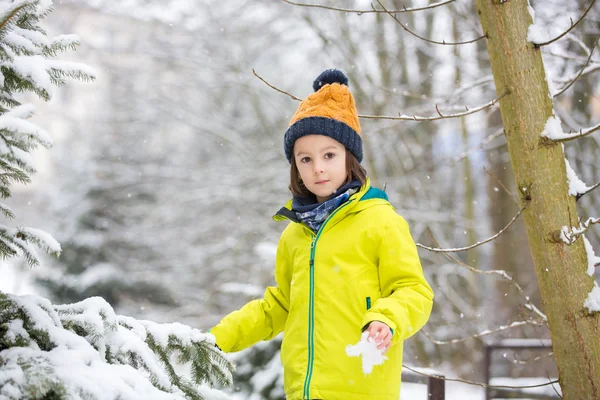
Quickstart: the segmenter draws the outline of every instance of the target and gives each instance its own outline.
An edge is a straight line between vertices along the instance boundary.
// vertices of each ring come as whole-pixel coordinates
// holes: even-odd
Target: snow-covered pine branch
[[[209,388],[216,383],[226,385],[232,382],[232,366],[214,344],[214,336],[180,324],[159,324],[117,315],[109,304],[100,298],[90,298],[75,304],[53,306],[48,300],[34,296],[13,296],[0,293],[0,320],[6,331],[0,341],[0,397],[8,399],[37,398],[112,399],[182,399],[227,398],[224,394]]]
[[[62,51],[75,48],[79,43],[79,38],[74,35],[63,35],[49,40],[38,22],[52,10],[52,0],[17,0],[9,3],[4,2],[0,6],[0,63],[2,67],[0,74],[0,198],[7,198],[11,196],[10,186],[15,182],[26,184],[31,181],[30,175],[37,171],[30,152],[41,146],[48,148],[52,145],[51,137],[45,130],[27,120],[34,114],[34,107],[29,104],[21,104],[14,95],[26,91],[32,91],[45,100],[50,99],[54,87],[64,84],[67,78],[89,81],[95,78],[95,71],[84,64],[47,59]],[[0,258],[23,255],[32,266],[38,264],[38,258],[32,244],[55,256],[60,255],[60,246],[50,235],[32,228],[14,229],[0,225]],[[0,211],[6,218],[13,218],[14,214],[7,205],[0,204]]]

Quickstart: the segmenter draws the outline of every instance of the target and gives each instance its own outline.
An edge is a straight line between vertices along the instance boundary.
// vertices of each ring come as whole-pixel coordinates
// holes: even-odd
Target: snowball
[[[371,373],[374,365],[382,365],[387,358],[383,354],[382,350],[377,349],[377,344],[374,339],[369,337],[369,331],[364,331],[360,340],[356,345],[348,345],[346,348],[346,354],[350,357],[357,357],[362,356],[362,370],[365,375]]]

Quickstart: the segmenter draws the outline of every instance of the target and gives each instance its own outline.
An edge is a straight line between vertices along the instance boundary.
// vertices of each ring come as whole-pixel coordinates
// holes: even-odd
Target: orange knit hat
[[[317,134],[328,136],[341,143],[361,162],[362,158],[362,140],[360,136],[360,127],[358,116],[353,97],[348,88],[348,79],[341,71],[334,69],[328,69],[319,75],[312,85],[315,92],[302,101],[292,119],[284,137],[284,147],[286,158],[291,162],[294,144],[296,140],[306,135]]]

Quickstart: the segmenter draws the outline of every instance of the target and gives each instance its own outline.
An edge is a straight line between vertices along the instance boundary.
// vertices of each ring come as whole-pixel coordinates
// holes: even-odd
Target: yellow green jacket
[[[276,286],[266,288],[263,299],[251,301],[239,310],[228,315],[209,331],[215,336],[217,345],[225,352],[240,351],[262,340],[269,340],[283,331],[281,357],[284,370],[284,387],[288,400],[311,399],[342,400],[399,400],[403,341],[418,331],[429,319],[434,295],[424,277],[414,242],[404,219],[398,215],[388,201],[384,192],[370,186],[368,182],[346,202],[335,210],[316,233],[301,223],[290,223],[282,233],[278,246],[275,271]],[[359,342],[363,327],[375,320],[385,322],[393,331],[393,341],[383,365],[375,366],[371,374],[363,375],[360,358],[346,356],[345,346]],[[291,209],[291,200],[273,219],[285,220],[285,209]]]

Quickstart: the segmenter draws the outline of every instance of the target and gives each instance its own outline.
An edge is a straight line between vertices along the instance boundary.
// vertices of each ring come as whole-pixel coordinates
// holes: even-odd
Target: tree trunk
[[[525,0],[477,0],[477,6],[484,32],[487,36],[488,51],[498,96],[510,91],[499,103],[513,170],[521,204],[528,204],[523,215],[530,247],[540,288],[544,310],[547,316],[564,399],[600,399],[600,313],[588,314],[582,304],[593,286],[593,279],[586,274],[587,258],[582,240],[578,240],[570,246],[556,240],[556,233],[564,226],[577,225],[578,218],[575,199],[569,195],[563,151],[560,144],[541,139],[540,134],[553,111],[540,49],[527,42],[527,30],[532,21]]]

